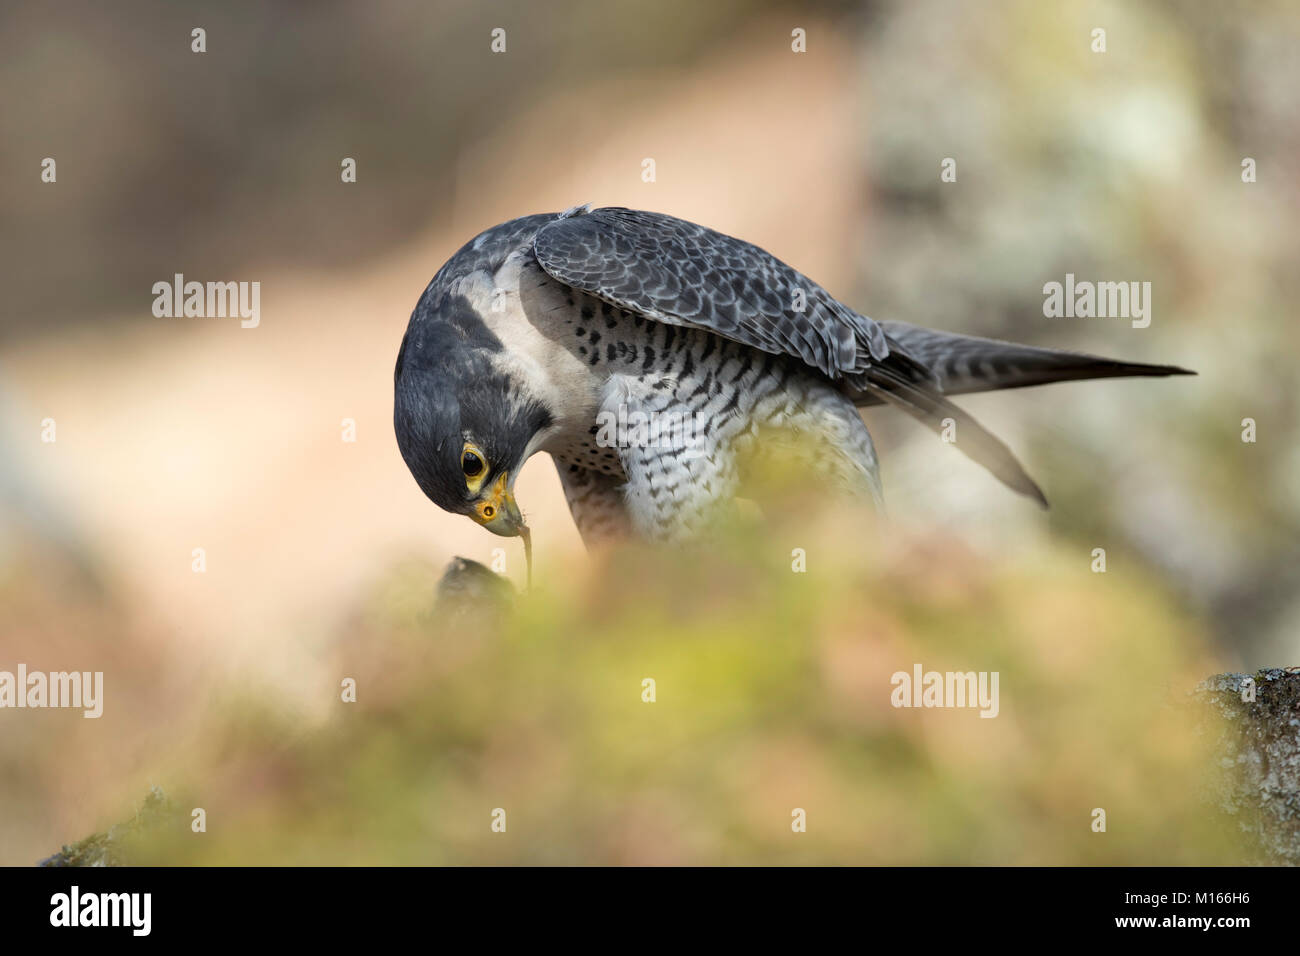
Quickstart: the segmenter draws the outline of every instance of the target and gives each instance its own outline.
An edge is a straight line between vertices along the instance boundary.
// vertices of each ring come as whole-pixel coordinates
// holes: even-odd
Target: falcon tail
[[[947,396],[1085,379],[1140,376],[1153,377],[1196,374],[1180,367],[1116,361],[1083,353],[1035,347],[927,329],[895,321],[883,321],[891,353],[883,363],[863,363],[865,367],[848,380],[855,403],[860,406],[887,403],[899,408],[942,435],[946,418],[956,423],[956,447],[1015,491],[1048,506],[1045,495],[1006,446],[969,415],[947,400]]]
[[[897,346],[930,372],[944,396],[1025,387],[1064,381],[1119,377],[1156,377],[1197,374],[1176,366],[1123,362],[1071,351],[1042,348],[927,329],[895,321],[880,322],[892,347]]]

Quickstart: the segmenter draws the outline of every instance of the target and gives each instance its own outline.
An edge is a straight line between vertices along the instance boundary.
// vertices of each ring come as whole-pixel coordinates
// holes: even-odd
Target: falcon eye
[[[486,479],[489,470],[486,458],[479,446],[472,442],[466,441],[462,448],[461,465],[465,480],[467,490],[470,495],[477,495]]]

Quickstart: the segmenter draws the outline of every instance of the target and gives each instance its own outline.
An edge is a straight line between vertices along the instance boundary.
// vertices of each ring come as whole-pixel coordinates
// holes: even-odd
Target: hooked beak
[[[510,488],[509,475],[503,471],[490,488],[475,505],[469,516],[476,522],[495,534],[508,537],[526,535],[528,530]]]

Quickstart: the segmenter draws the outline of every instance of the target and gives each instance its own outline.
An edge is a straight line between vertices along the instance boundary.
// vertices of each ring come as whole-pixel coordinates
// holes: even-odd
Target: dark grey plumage
[[[1043,348],[991,339],[929,329],[898,321],[880,321],[890,343],[927,368],[945,396],[1017,388],[1075,380],[1121,377],[1154,377],[1195,374],[1175,366],[1122,362],[1073,351]],[[863,400],[862,405],[875,403]]]
[[[533,249],[543,269],[560,281],[652,319],[674,325],[700,327],[767,352],[795,356],[834,379],[861,369],[890,354],[880,325],[837,302],[825,289],[758,247],[690,222],[663,215],[621,208],[606,208],[550,222],[538,232]]]

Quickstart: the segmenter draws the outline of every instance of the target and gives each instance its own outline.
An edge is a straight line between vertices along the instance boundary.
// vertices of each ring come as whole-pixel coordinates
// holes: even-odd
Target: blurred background
[[[162,858],[206,862],[1196,862],[1225,852],[1190,796],[1208,761],[1173,700],[1209,673],[1300,663],[1300,506],[1295,249],[1300,248],[1300,12],[1283,0],[1220,6],[1191,2],[655,2],[85,3],[0,8],[0,262],[0,670],[104,670],[105,717],[62,711],[0,711],[0,864],[27,864],[128,814],[154,784],[222,822]],[[402,464],[391,431],[391,370],[409,313],[436,268],[466,240],[503,219],[585,203],[656,209],[759,243],[870,316],[1196,369],[1197,379],[1076,383],[960,401],[1015,449],[1054,504],[1044,515],[910,421],[872,409],[892,524],[871,537],[794,498],[765,534],[671,561],[638,552],[585,556],[546,456],[533,458],[516,488],[537,540],[537,589],[504,625],[454,629],[432,611],[434,584],[451,555],[494,561],[522,585],[522,553],[426,501]],[[889,674],[918,662],[941,669],[1004,671],[1002,716],[889,708]],[[1043,317],[1043,283],[1088,279],[1152,282],[1152,323]],[[260,281],[261,320],[153,317],[153,282]],[[1087,814],[1107,802],[1127,808],[1126,837],[1094,839]],[[516,812],[508,841],[486,827],[497,806]],[[790,807],[820,822],[791,842]],[[659,674],[660,701],[641,703],[641,679]],[[339,702],[340,679],[359,679],[358,704]],[[807,575],[789,573],[792,548],[810,553]],[[943,159],[956,159],[957,182],[940,182]],[[343,158],[356,159],[356,183],[340,181]],[[191,52],[193,28],[206,30],[206,53]]]

